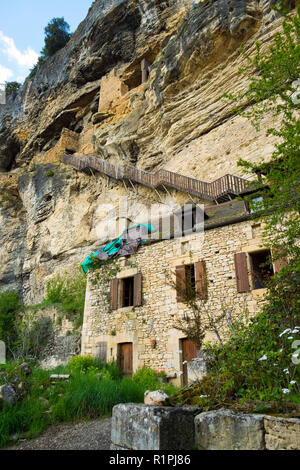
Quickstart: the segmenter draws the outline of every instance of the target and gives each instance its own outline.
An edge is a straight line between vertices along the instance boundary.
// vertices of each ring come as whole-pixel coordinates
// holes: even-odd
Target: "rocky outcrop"
[[[163,168],[210,183],[227,173],[242,175],[236,163],[240,156],[254,161],[272,154],[274,139],[264,133],[272,118],[266,118],[258,134],[243,117],[232,117],[230,104],[219,98],[223,93],[245,87],[247,83],[238,76],[238,69],[244,62],[239,48],[243,40],[247,52],[251,53],[258,39],[266,48],[280,25],[280,17],[271,10],[272,0],[207,0],[203,1],[181,0],[96,0],[67,45],[39,67],[26,81],[17,94],[9,98],[6,106],[0,106],[0,253],[0,289],[19,288],[26,302],[35,303],[43,299],[46,281],[58,272],[74,269],[84,257],[109,238],[111,221],[115,219],[114,206],[125,196],[132,204],[134,218],[139,214],[138,204],[165,204],[171,196],[142,188],[132,188],[95,173],[79,173],[61,163],[63,153],[88,156],[92,154],[114,164],[128,164],[150,172]],[[100,101],[100,86],[105,76],[108,87],[112,76],[111,99]],[[150,66],[148,80],[141,84],[141,63],[144,58]]]
[[[5,404],[13,405],[15,403],[16,399],[16,394],[13,387],[9,384],[6,384],[0,387],[0,404],[1,402],[1,401]]]

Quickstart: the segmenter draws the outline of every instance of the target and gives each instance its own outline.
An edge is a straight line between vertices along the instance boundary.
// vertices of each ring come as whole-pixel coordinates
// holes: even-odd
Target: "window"
[[[196,292],[196,288],[195,269],[195,265],[193,264],[191,265],[186,265],[185,268],[185,277],[186,287],[186,291],[189,297],[191,297],[195,296]]]
[[[269,250],[266,250],[253,253],[249,253],[251,271],[252,283],[253,289],[257,289],[266,288],[267,284],[271,277],[274,273],[273,267],[271,261],[271,254]]]
[[[190,298],[197,295],[203,300],[207,300],[207,281],[205,261],[199,261],[194,264],[177,266],[176,269],[176,282],[177,298],[177,302],[183,302],[186,300],[186,296]]]
[[[134,307],[142,305],[142,275],[143,274],[139,273],[133,276],[119,279],[118,278],[112,279],[110,289],[110,306],[111,310],[116,310],[122,308],[134,306]]]
[[[121,280],[121,303],[120,307],[126,307],[133,306],[134,285],[134,277],[130,277]]]
[[[261,251],[246,253],[245,252],[234,254],[237,286],[237,290],[239,293],[248,292],[252,289],[258,289],[265,288],[270,278],[274,273],[273,265],[271,259],[271,254],[269,250],[261,250]],[[280,267],[284,265],[284,260],[280,260],[274,264],[275,270],[277,273],[280,269]],[[250,279],[248,278],[250,273]]]

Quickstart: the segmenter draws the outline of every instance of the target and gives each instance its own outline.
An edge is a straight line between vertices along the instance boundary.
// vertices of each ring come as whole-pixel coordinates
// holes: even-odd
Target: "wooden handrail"
[[[237,196],[243,194],[251,189],[251,183],[243,178],[229,174],[225,175],[210,183],[209,183],[163,169],[159,170],[153,174],[128,165],[118,166],[93,156],[79,157],[68,154],[64,154],[62,158],[62,162],[78,170],[83,170],[92,169],[117,180],[130,180],[153,189],[157,189],[163,185],[170,188],[173,188],[205,200],[216,200],[228,195]]]

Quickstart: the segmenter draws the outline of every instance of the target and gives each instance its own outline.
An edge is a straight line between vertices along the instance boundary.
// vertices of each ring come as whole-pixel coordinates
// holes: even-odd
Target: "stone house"
[[[234,199],[218,205],[205,206],[201,228],[192,217],[188,226],[177,236],[178,227],[169,239],[163,239],[160,231],[150,239],[133,255],[121,258],[115,258],[114,262],[88,274],[86,299],[82,337],[82,354],[100,356],[104,361],[118,360],[124,374],[129,375],[144,365],[157,370],[164,370],[171,381],[178,385],[186,384],[192,379],[195,372],[201,374],[201,361],[194,359],[200,355],[195,344],[173,325],[179,319],[192,317],[192,313],[182,298],[180,287],[191,284],[200,297],[204,309],[214,318],[223,317],[218,327],[221,338],[226,337],[226,332],[232,320],[245,314],[255,315],[264,301],[266,279],[280,269],[280,262],[270,262],[271,253],[262,246],[261,238],[262,228],[261,223],[251,217],[247,202]],[[208,326],[205,341],[216,341],[216,334]],[[179,229],[182,222],[179,216]]]

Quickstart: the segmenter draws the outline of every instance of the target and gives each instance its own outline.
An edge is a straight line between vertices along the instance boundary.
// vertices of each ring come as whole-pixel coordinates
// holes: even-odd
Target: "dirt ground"
[[[29,441],[20,442],[19,444],[8,448],[6,450],[110,450],[111,424],[111,418],[105,418],[87,422],[82,422],[74,424],[63,425],[52,427],[43,432],[41,435]]]

